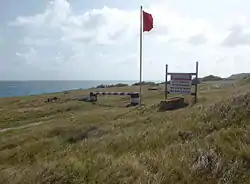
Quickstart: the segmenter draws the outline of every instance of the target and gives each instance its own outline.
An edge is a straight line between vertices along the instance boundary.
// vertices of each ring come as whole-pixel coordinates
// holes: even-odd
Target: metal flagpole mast
[[[140,105],[141,107],[142,97],[142,34],[143,16],[142,7],[141,5],[140,12]]]

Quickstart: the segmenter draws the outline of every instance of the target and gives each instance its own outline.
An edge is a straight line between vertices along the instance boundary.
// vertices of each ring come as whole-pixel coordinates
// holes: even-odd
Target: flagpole
[[[141,5],[140,12],[140,103],[139,103],[141,107],[142,97],[142,25],[143,19],[142,12],[143,14],[142,10],[142,6]]]

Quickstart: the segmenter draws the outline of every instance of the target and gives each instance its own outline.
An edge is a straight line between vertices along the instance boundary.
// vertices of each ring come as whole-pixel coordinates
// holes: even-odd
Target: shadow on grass
[[[114,105],[106,104],[102,104],[93,102],[92,105],[94,105],[102,107],[116,107]]]
[[[159,104],[159,107],[158,112],[161,112],[172,111],[185,108],[189,106],[190,105],[192,105],[186,102],[184,102],[182,106],[180,106],[173,108],[166,109],[162,108]]]
[[[107,132],[98,128],[94,126],[91,126],[89,127],[85,130],[81,130],[78,132],[74,133],[74,135],[71,135],[65,140],[70,143],[75,143],[82,140],[87,139],[91,137],[100,137],[107,133]]]
[[[98,138],[108,133],[106,130],[103,130],[95,126],[89,126],[87,127],[81,127],[72,129],[68,129],[68,127],[58,127],[50,132],[49,134],[52,136],[60,136],[63,140],[64,141],[68,143],[74,143],[91,138],[97,137]]]

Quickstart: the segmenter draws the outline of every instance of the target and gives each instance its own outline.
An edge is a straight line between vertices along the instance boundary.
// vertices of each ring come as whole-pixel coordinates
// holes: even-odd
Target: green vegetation
[[[232,80],[240,80],[246,77],[250,76],[250,73],[240,73],[238,74],[234,74],[227,78],[227,79]]]
[[[96,88],[105,88],[118,87],[125,87],[129,85],[127,84],[119,83],[117,84],[105,84],[107,85],[102,84],[97,86]]]
[[[206,76],[200,79],[204,82],[207,81],[219,81],[224,79],[218,76],[210,75],[208,76]]]
[[[238,80],[238,83],[241,85],[245,85],[250,83],[250,75],[243,77],[242,79]]]
[[[143,86],[143,97],[144,107],[123,108],[125,104],[129,103],[129,97],[108,96],[100,97],[98,102],[94,104],[72,100],[72,97],[89,94],[89,90],[72,91],[67,94],[62,93],[24,97],[0,99],[0,184],[32,183],[47,184],[53,183],[60,184],[96,183],[105,184],[130,183],[137,184],[141,183],[166,184],[197,184],[232,183],[237,184],[250,183],[250,126],[249,122],[250,114],[250,84],[241,85],[237,83],[233,86],[212,88],[207,84],[199,84],[199,103],[178,110],[165,112],[158,112],[158,104],[163,98],[163,91],[147,91],[148,85]],[[139,86],[129,86],[131,87],[109,88],[103,91],[139,91]],[[43,103],[46,98],[56,96],[61,99],[54,103]],[[192,100],[187,97],[186,101]]]
[[[146,81],[142,81],[141,85],[142,84],[143,85],[152,85],[150,86],[160,85],[154,82]],[[139,82],[135,83],[131,86],[139,86],[140,84],[141,83]]]

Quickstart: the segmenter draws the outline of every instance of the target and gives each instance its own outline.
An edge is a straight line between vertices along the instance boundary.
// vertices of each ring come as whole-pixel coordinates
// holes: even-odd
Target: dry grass
[[[35,183],[47,184],[52,183],[99,183],[104,184],[127,183],[182,184],[245,183],[250,183],[250,128],[249,124],[250,112],[250,94],[246,91],[250,89],[248,84],[236,86],[213,87],[202,84],[199,91],[199,103],[179,110],[166,112],[158,112],[158,105],[163,96],[163,92],[155,91],[148,91],[145,86],[143,99],[145,107],[124,108],[125,103],[129,103],[129,97],[101,97],[96,105],[70,100],[75,96],[89,93],[89,91],[73,91],[68,94],[57,93],[59,94],[34,96],[19,98],[6,98],[0,100],[0,130],[6,128],[17,128],[0,132],[0,184]],[[138,91],[138,87],[109,88],[108,91]],[[61,98],[58,102],[45,104],[44,100],[50,96],[57,96]],[[41,123],[34,126],[28,126],[37,122]]]

